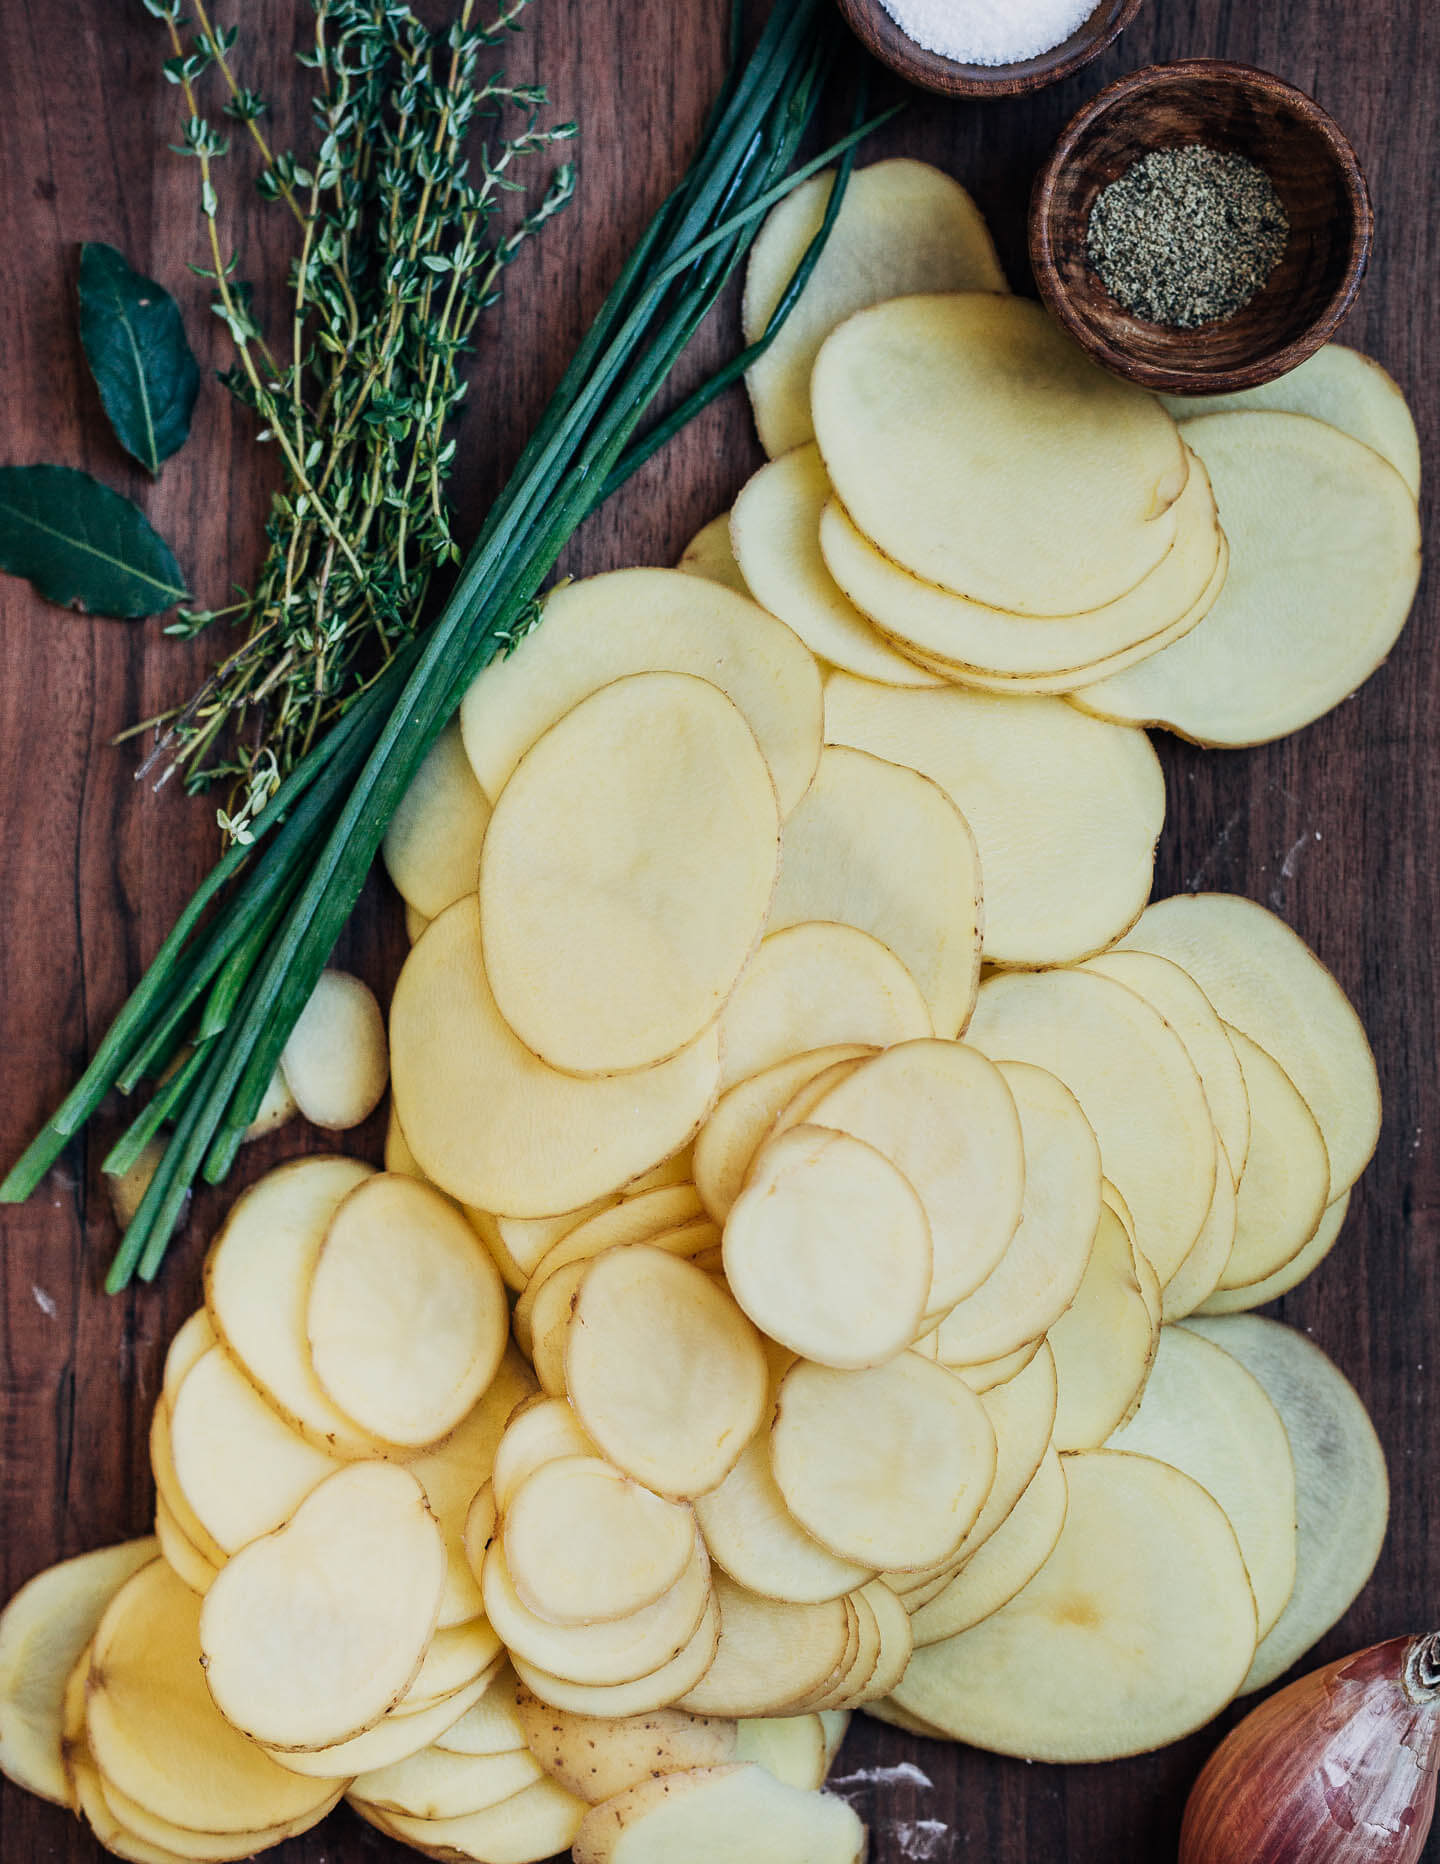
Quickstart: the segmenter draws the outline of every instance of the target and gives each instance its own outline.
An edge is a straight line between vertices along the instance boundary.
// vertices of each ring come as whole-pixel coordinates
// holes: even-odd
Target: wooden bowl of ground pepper
[[[1029,223],[1031,261],[1041,295],[1057,319],[1105,368],[1155,390],[1189,394],[1230,392],[1274,379],[1294,368],[1332,335],[1350,306],[1368,261],[1373,226],[1368,190],[1353,148],[1327,113],[1308,95],[1268,72],[1219,61],[1194,60],[1143,68],[1105,89],[1075,116],[1035,181]]]

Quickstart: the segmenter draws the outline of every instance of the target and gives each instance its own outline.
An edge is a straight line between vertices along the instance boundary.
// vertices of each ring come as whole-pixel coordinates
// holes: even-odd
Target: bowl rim
[[[1095,95],[1069,121],[1034,179],[1029,206],[1029,258],[1041,298],[1069,335],[1112,372],[1158,392],[1219,395],[1261,385],[1288,373],[1328,341],[1348,313],[1367,268],[1373,243],[1374,216],[1367,180],[1352,144],[1324,107],[1306,91],[1262,67],[1218,59],[1193,58],[1149,65],[1120,77]],[[1221,372],[1149,363],[1116,345],[1080,317],[1062,281],[1051,232],[1051,212],[1057,179],[1086,133],[1112,108],[1139,93],[1198,78],[1217,79],[1245,90],[1283,94],[1330,149],[1351,210],[1346,270],[1310,324],[1268,354]]]
[[[1027,69],[1048,54],[1006,65],[982,66],[949,59],[910,40],[880,0],[836,0],[846,22],[873,55],[907,81],[938,95],[977,100],[1015,96],[1034,92],[1073,74],[1104,52],[1133,21],[1145,0],[1121,0],[1112,20],[1053,66],[1042,70]],[[864,28],[883,17],[894,29],[904,44],[882,49]],[[1086,26],[1106,0],[1097,0],[1086,20]]]

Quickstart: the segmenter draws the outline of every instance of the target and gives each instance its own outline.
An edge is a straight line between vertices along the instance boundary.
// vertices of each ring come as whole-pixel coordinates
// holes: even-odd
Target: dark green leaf
[[[38,465],[26,467],[0,467],[0,570],[28,579],[46,599],[60,605],[119,619],[137,618],[168,609],[186,594],[182,574],[170,550],[136,506],[85,473],[61,466]]]
[[[91,242],[82,246],[79,287],[81,338],[107,414],[121,444],[153,475],[186,439],[200,374],[186,338],[178,307],[161,286],[133,270],[119,251],[105,243]]]

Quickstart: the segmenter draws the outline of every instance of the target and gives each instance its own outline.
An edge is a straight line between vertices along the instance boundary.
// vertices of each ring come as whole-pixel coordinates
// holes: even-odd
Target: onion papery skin
[[[1440,1744],[1440,1634],[1389,1640],[1303,1677],[1257,1707],[1213,1753],[1190,1795],[1182,1827],[1179,1864],[1412,1864],[1420,1855],[1433,1815]]]

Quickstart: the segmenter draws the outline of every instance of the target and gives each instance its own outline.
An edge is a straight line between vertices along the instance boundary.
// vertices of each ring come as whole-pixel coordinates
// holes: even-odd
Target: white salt
[[[882,0],[886,10],[909,38],[923,48],[960,63],[999,66],[1035,57],[1066,41],[1094,11],[1095,0]]]

